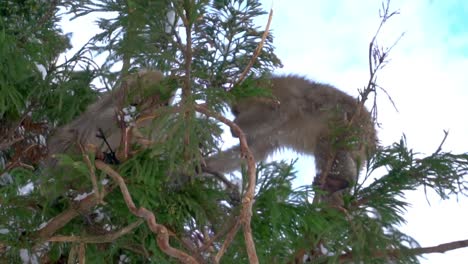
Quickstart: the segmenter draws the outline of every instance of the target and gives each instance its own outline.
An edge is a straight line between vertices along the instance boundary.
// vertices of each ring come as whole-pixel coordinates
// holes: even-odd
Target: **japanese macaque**
[[[124,108],[128,106],[135,106],[148,110],[154,109],[154,107],[167,102],[158,86],[163,78],[163,74],[158,71],[142,71],[131,75],[124,79],[119,87],[104,95],[101,99],[90,105],[84,113],[70,123],[58,128],[50,137],[47,143],[49,155],[46,160],[46,167],[53,167],[57,163],[54,154],[65,153],[79,153],[79,145],[86,147],[93,146],[102,153],[106,153],[117,151],[120,145],[122,137],[122,121],[118,119],[118,113]]]
[[[249,147],[257,161],[265,160],[267,156],[276,150],[289,147],[299,153],[313,155],[315,158],[317,174],[313,183],[325,192],[319,200],[337,205],[342,205],[342,192],[353,183],[357,181],[359,171],[371,153],[375,150],[377,140],[373,121],[368,111],[363,107],[359,105],[356,99],[329,85],[314,82],[295,76],[286,77],[273,77],[270,81],[260,82],[259,86],[270,88],[272,94],[276,100],[266,100],[266,98],[250,97],[241,99],[232,106],[232,111],[235,116],[234,122],[242,129],[246,136]],[[206,161],[208,170],[227,173],[240,168],[241,163],[239,145],[210,157]]]

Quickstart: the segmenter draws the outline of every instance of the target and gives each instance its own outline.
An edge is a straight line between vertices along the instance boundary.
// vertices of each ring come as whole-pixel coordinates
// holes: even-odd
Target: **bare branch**
[[[78,143],[83,158],[88,168],[90,173],[90,177],[92,184],[94,193],[98,201],[98,203],[103,203],[103,200],[99,189],[95,172],[95,167],[93,166],[91,161],[85,149],[82,145],[81,143]],[[92,152],[96,153],[96,150],[92,150]]]
[[[122,236],[124,236],[143,223],[145,221],[142,219],[138,219],[138,220],[123,228],[117,231],[108,233],[104,235],[94,236],[54,236],[46,241],[53,242],[72,242],[77,243],[75,242],[84,243],[110,243]]]
[[[442,147],[446,140],[448,136],[448,134],[449,132],[445,130],[442,132],[444,132],[444,136],[436,151],[431,155],[434,156],[440,153],[442,149]]]
[[[434,253],[445,253],[445,252],[457,249],[464,248],[468,247],[468,238],[467,240],[463,240],[446,243],[440,244],[436,246],[426,247],[422,247],[407,249],[394,249],[374,252],[372,255],[375,258],[384,258],[397,259],[404,255],[414,255],[414,256],[418,255]],[[339,259],[340,263],[348,261],[353,259],[353,252],[341,255]]]
[[[39,229],[36,235],[41,242],[46,240],[54,234],[58,230],[65,226],[69,222],[76,217],[88,211],[99,203],[99,201],[96,197],[96,195],[89,195],[78,203],[78,205],[72,207],[61,213],[48,222],[43,228]],[[101,195],[102,199],[106,195],[113,190],[114,186],[108,186],[101,191]]]

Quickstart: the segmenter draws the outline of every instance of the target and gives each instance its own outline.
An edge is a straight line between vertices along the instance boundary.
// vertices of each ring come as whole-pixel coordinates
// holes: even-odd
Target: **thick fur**
[[[370,114],[364,107],[360,107],[356,99],[337,89],[332,86],[311,81],[295,76],[274,77],[269,81],[263,82],[259,85],[270,89],[277,102],[263,98],[252,97],[240,100],[231,108],[236,117],[234,121],[243,131],[246,135],[249,146],[256,160],[261,161],[266,159],[268,155],[278,149],[289,148],[299,153],[313,155],[316,161],[317,176],[327,171],[326,183],[322,188],[331,193],[345,188],[352,182],[357,180],[358,172],[368,157],[375,149],[377,140],[374,125]],[[206,159],[209,170],[227,173],[240,168],[241,161],[239,153],[239,145]]]

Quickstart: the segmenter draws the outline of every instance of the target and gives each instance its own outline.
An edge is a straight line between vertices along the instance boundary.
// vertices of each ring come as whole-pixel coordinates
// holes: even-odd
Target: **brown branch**
[[[251,226],[252,208],[253,207],[256,182],[256,173],[255,160],[252,153],[249,148],[247,142],[245,135],[238,125],[219,114],[212,112],[202,105],[195,105],[195,110],[208,116],[216,119],[229,126],[231,130],[239,138],[240,144],[241,156],[247,160],[247,171],[248,179],[246,191],[242,200],[242,208],[240,214],[239,222],[243,227],[245,243],[250,263],[258,263],[258,258],[256,252],[252,234]],[[233,228],[232,237],[234,236],[238,228]]]
[[[78,260],[79,264],[85,264],[85,252],[86,244],[84,243],[80,243],[79,245]]]
[[[95,194],[98,201],[98,203],[103,203],[103,200],[98,186],[97,179],[95,172],[95,167],[93,166],[88,154],[84,147],[83,147],[81,143],[78,143],[82,156],[89,170],[90,174],[90,178],[91,180],[94,193]],[[90,151],[96,153],[96,152],[95,148],[94,150]]]
[[[236,84],[238,84],[242,82],[245,78],[248,73],[256,60],[260,54],[263,48],[266,39],[269,33],[269,29],[271,24],[273,13],[273,9],[270,9],[270,11],[268,21],[265,30],[259,43],[249,63],[241,74],[239,78],[236,82]]]
[[[227,236],[223,244],[218,252],[215,257],[215,263],[219,263],[220,260],[229,246],[231,244],[241,225],[240,226],[240,221],[236,221],[227,235]]]
[[[75,263],[77,253],[78,249],[78,245],[76,244],[71,247],[70,252],[68,256],[68,259],[67,263]]]
[[[445,252],[457,249],[464,248],[468,247],[468,240],[464,240],[456,241],[440,244],[436,246],[424,247],[413,248],[407,249],[393,249],[373,252],[372,256],[375,258],[393,258],[395,259],[403,257],[401,256],[413,255],[415,256],[424,254],[437,253],[445,253]],[[339,257],[339,262],[346,262],[353,259],[353,255],[351,251],[351,253],[344,254]]]
[[[467,240],[463,240],[450,242],[437,245],[438,246],[425,247],[413,248],[408,250],[408,252],[414,255],[428,254],[431,253],[444,253],[447,251],[453,250],[461,248],[468,247],[468,238]]]
[[[50,242],[58,242],[91,243],[110,243],[114,241],[120,237],[127,234],[140,225],[145,221],[142,219],[138,219],[138,220],[123,228],[117,231],[111,232],[104,235],[94,236],[53,236],[46,241]]]
[[[395,11],[391,12],[389,10],[390,4],[390,0],[387,0],[386,4],[382,3],[382,10],[379,12],[382,12],[381,17],[381,21],[370,43],[369,42],[368,54],[369,72],[370,76],[367,84],[365,89],[361,93],[361,99],[364,103],[367,99],[370,93],[375,90],[376,84],[374,83],[376,76],[377,72],[386,64],[388,55],[392,49],[399,41],[403,37],[404,33],[389,47],[384,50],[379,48],[378,45],[376,48],[377,38],[384,24],[393,16],[399,14],[399,11]]]
[[[234,218],[236,217],[230,217],[228,220],[224,221],[224,225],[220,231],[216,232],[216,234],[211,237],[207,240],[206,240],[202,246],[198,248],[198,252],[202,252],[206,250],[211,247],[213,246],[211,245],[221,237],[232,231],[238,221]]]
[[[99,199],[96,199],[96,195],[93,194],[88,196],[79,202],[77,206],[72,207],[61,213],[48,222],[44,227],[37,231],[36,237],[38,238],[40,242],[44,241],[48,239],[58,230],[63,227],[69,222],[76,217],[87,212],[99,203]],[[106,195],[113,190],[114,186],[109,186],[101,191],[101,195],[102,199]]]
[[[9,141],[5,140],[7,139],[3,140],[8,142],[2,142],[0,144],[0,151],[6,150],[7,149],[13,145],[14,144],[23,140],[25,138],[21,136],[20,137],[14,138]]]
[[[99,160],[95,160],[95,167],[104,172],[116,182],[119,186],[125,202],[128,208],[133,214],[146,220],[147,223],[150,229],[153,233],[157,234],[157,241],[158,245],[162,251],[171,256],[178,259],[183,263],[188,263],[193,264],[198,263],[193,257],[182,251],[178,249],[172,247],[169,243],[169,232],[165,226],[157,223],[155,216],[152,212],[143,207],[137,208],[132,199],[125,182],[123,178],[114,170],[110,166]]]
[[[193,22],[196,18],[192,17],[193,14],[192,9],[194,6],[194,2],[190,1],[183,1],[183,8],[184,12],[182,18],[184,24],[186,39],[186,43],[185,48],[183,52],[184,58],[184,84],[182,88],[182,104],[186,106],[187,104],[191,104],[190,99],[192,95],[192,87],[191,83],[192,77],[192,62],[193,58],[192,41],[192,30]],[[191,138],[190,127],[186,126],[184,133],[184,146],[190,146]],[[192,109],[189,107],[184,110],[183,116],[186,123],[189,123],[193,116]],[[191,155],[188,147],[184,147],[184,161],[187,161],[191,159]]]

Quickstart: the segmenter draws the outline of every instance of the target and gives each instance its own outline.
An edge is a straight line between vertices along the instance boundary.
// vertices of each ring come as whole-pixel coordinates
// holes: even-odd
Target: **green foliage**
[[[7,162],[14,157],[18,158],[21,156],[22,161],[36,165],[44,152],[44,137],[47,122],[56,123],[62,123],[68,121],[79,112],[74,106],[79,104],[82,110],[84,105],[75,100],[71,108],[60,107],[57,97],[64,99],[59,93],[68,93],[70,98],[85,94],[68,91],[68,87],[61,89],[63,82],[67,80],[60,66],[56,64],[58,55],[69,47],[69,41],[54,24],[58,21],[56,2],[45,3],[35,0],[28,1],[0,1],[0,58],[0,145],[5,144],[12,147],[0,148],[0,159]],[[13,145],[8,142],[20,138],[23,140]],[[89,103],[85,97],[82,102]],[[73,100],[65,100],[65,103],[69,103]],[[86,85],[84,90],[91,90]]]
[[[413,190],[418,186],[427,186],[437,191],[442,189],[466,195],[466,190],[462,187],[467,184],[463,177],[466,173],[468,157],[464,154],[456,155],[442,152],[425,157],[415,157],[403,140],[378,152],[373,160],[369,162],[369,172],[386,167],[388,173],[367,185],[368,176],[358,184],[353,195],[346,197],[346,213],[312,203],[313,191],[310,186],[303,186],[292,190],[291,183],[296,174],[292,169],[293,164],[275,163],[259,166],[256,200],[252,227],[260,260],[265,263],[284,263],[293,259],[290,248],[303,249],[313,252],[318,250],[317,245],[324,247],[330,252],[340,252],[349,261],[368,263],[387,263],[389,257],[399,263],[419,263],[415,255],[405,255],[406,249],[419,246],[415,240],[397,229],[405,222],[404,213],[410,204],[404,201],[405,191]],[[228,259],[232,259],[232,263],[247,262],[247,256],[239,253],[245,245],[242,243],[243,239],[239,234]],[[316,258],[317,263],[335,263],[340,255]],[[394,259],[388,248],[400,250],[398,259]],[[431,174],[423,174],[419,171],[426,171],[429,166]],[[452,166],[440,166],[449,162]],[[443,199],[446,193],[439,193]]]
[[[231,94],[237,99],[240,99],[250,97],[261,97],[270,98],[274,99],[269,89],[265,88],[269,86],[270,81],[266,77],[268,76],[263,76],[260,78],[253,76],[249,76],[245,81],[238,85],[231,90]]]
[[[52,232],[57,235],[102,239],[111,232],[116,233],[139,220],[131,213],[116,183],[101,171],[96,171],[99,189],[108,191],[102,202],[87,210],[78,210],[83,194],[92,192],[90,169],[80,152],[59,154],[60,166],[51,171],[38,166],[45,154],[45,142],[56,128],[72,121],[100,96],[100,91],[119,86],[126,76],[143,68],[160,70],[167,76],[160,84],[152,85],[136,96],[149,97],[157,93],[164,102],[180,87],[180,99],[170,106],[162,105],[152,113],[157,117],[150,127],[143,128],[141,132],[154,140],[150,149],[136,143],[128,160],[112,166],[122,177],[137,208],[144,207],[154,213],[157,222],[170,230],[170,245],[206,262],[210,261],[223,244],[229,232],[238,219],[246,183],[235,183],[221,177],[203,173],[202,159],[218,149],[221,130],[215,120],[195,114],[194,103],[204,103],[209,110],[220,113],[226,104],[243,97],[256,96],[270,98],[271,94],[264,87],[270,72],[281,64],[274,53],[273,36],[269,34],[246,79],[239,83],[239,78],[251,60],[264,33],[253,21],[265,13],[257,0],[184,1],[104,0],[59,1],[46,2],[37,0],[10,1],[0,1],[0,178],[0,262],[20,262],[19,249],[42,250],[40,257],[57,262],[64,261],[78,248],[79,243],[52,242],[46,245],[42,243],[51,237],[40,237],[38,230],[64,215],[79,213]],[[404,194],[420,187],[435,190],[443,200],[454,194],[466,195],[466,176],[468,168],[468,154],[455,154],[438,151],[426,157],[409,150],[404,139],[381,150],[367,163],[368,171],[355,186],[352,193],[345,196],[344,208],[331,208],[325,204],[313,203],[315,189],[309,185],[293,188],[296,173],[293,162],[276,162],[259,165],[251,228],[260,263],[291,263],[301,252],[313,257],[314,263],[386,263],[391,259],[396,263],[417,263],[417,258],[407,250],[418,246],[417,242],[399,230],[405,219],[403,214],[409,206]],[[86,260],[91,263],[116,263],[124,255],[130,263],[179,263],[162,251],[156,236],[144,223],[107,243],[86,243]],[[69,46],[68,37],[63,35],[57,25],[59,7],[65,7],[77,17],[97,14],[101,31],[76,53],[60,64],[57,60]],[[239,232],[225,253],[221,263],[248,263],[243,234]],[[376,171],[386,171],[383,176],[375,177]],[[20,142],[9,144],[13,139],[22,137]],[[101,65],[97,57],[106,55]],[[212,237],[214,242],[201,248]],[[338,134],[347,128],[337,127]]]
[[[380,167],[386,167],[390,172],[386,175],[377,179],[366,188],[360,191],[362,195],[368,197],[369,202],[375,202],[374,196],[377,199],[389,199],[387,201],[395,206],[394,210],[399,209],[407,204],[398,201],[396,198],[404,196],[404,191],[409,191],[414,190],[418,187],[430,188],[437,192],[442,199],[447,199],[449,194],[466,194],[467,188],[467,183],[464,177],[468,171],[468,154],[455,154],[438,151],[426,157],[421,158],[412,151],[407,148],[404,137],[399,143],[395,143],[377,154],[371,164],[370,170],[373,171]]]
[[[17,118],[23,112],[28,105],[36,103],[34,100],[38,93],[47,89],[43,81],[36,65],[38,64],[47,65],[51,60],[55,59],[59,52],[63,52],[68,46],[68,39],[60,34],[60,30],[53,26],[58,20],[54,13],[56,8],[53,4],[41,4],[41,1],[34,0],[12,1],[7,0],[0,3],[0,56],[2,60],[0,71],[0,118],[7,114],[8,119]]]
[[[243,71],[245,67],[252,58],[254,54],[260,39],[264,33],[259,26],[254,24],[253,19],[266,13],[261,7],[259,1],[247,1],[214,1],[208,8],[201,21],[195,25],[196,32],[200,32],[194,37],[194,46],[204,55],[202,59],[195,58],[193,64],[194,69],[204,69],[206,74],[211,75],[211,87],[218,87],[226,82],[224,78],[234,81],[239,73]],[[274,53],[274,47],[272,46],[273,36],[269,33],[262,51],[252,67],[252,71],[258,75],[264,74],[275,67],[281,66],[281,63]]]
[[[90,89],[92,86],[91,82],[94,80],[96,73],[89,69],[85,69],[81,71],[70,72],[69,76],[64,76],[59,80],[51,85],[49,90],[44,93],[43,103],[44,103],[43,111],[38,111],[33,114],[39,119],[44,116],[48,116],[51,122],[59,126],[68,123],[78,116],[81,113],[85,111],[87,106],[96,100],[98,93],[94,90]],[[76,98],[80,98],[80,100],[76,100]]]
[[[114,63],[119,62],[123,59],[132,58],[134,64],[144,68],[157,68],[163,71],[170,69],[170,62],[181,56],[176,54],[177,49],[169,45],[172,40],[172,34],[165,33],[165,29],[168,25],[164,19],[169,8],[170,2],[166,0],[160,1],[146,1],[142,0],[126,1],[109,0],[103,1],[71,1],[69,4],[70,12],[74,13],[77,17],[85,16],[95,12],[102,12],[110,14],[111,18],[99,18],[97,21],[98,26],[102,29],[101,33],[96,34],[90,42],[90,50],[95,51],[98,55],[108,51],[109,53],[105,60],[103,67],[105,69],[111,68]]]

